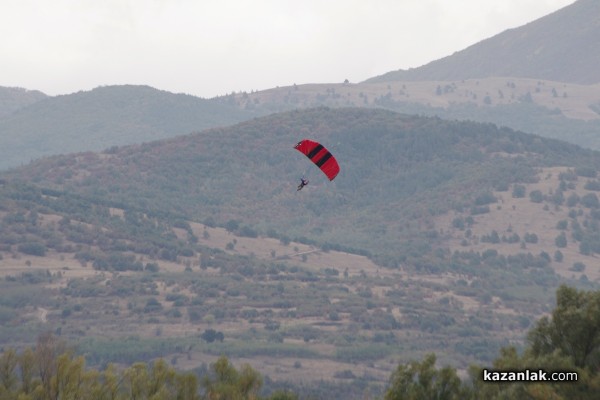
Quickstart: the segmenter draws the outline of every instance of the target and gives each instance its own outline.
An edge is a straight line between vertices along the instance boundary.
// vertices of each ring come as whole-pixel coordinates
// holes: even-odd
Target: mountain
[[[12,91],[6,106],[0,108],[0,133],[3,143],[0,153],[0,170],[25,164],[33,159],[59,153],[103,149],[114,146],[152,141],[217,126],[224,126],[263,115],[300,108],[326,107],[376,107],[404,113],[413,113],[444,118],[487,122],[600,150],[600,101],[598,94],[600,83],[598,68],[599,4],[592,0],[579,0],[570,6],[521,27],[504,32],[445,58],[412,70],[391,72],[358,84],[342,83],[335,84],[297,85],[250,93],[238,93],[208,100],[181,94],[175,94],[142,86],[109,86],[63,96],[46,97],[38,92]],[[0,90],[0,104],[3,95],[8,89]]]
[[[496,77],[528,78],[582,84],[591,84],[600,83],[600,71],[597,67],[600,62],[600,43],[597,38],[600,37],[600,3],[595,0],[578,0],[572,4],[544,17],[520,27],[508,30],[451,55],[414,69],[393,71],[367,80],[367,82],[412,81],[459,81],[465,79]]]
[[[396,71],[355,84],[349,82],[341,83],[294,85],[257,92],[234,94],[215,100],[235,104],[241,108],[257,112],[270,110],[279,111],[320,106],[381,108],[403,113],[435,116],[446,119],[470,120],[491,123],[538,135],[562,140],[595,149],[600,149],[600,97],[600,73],[598,68],[600,24],[600,3],[592,0],[579,0],[568,7],[518,28],[506,31],[447,57],[408,71]]]
[[[47,187],[153,211],[167,210],[200,221],[209,220],[220,225],[243,222],[259,232],[275,231],[290,237],[305,238],[344,249],[352,249],[386,260],[386,264],[399,264],[414,248],[431,248],[430,229],[416,229],[428,226],[436,215],[468,210],[479,205],[477,198],[497,199],[491,192],[509,190],[513,185],[537,181],[539,168],[600,169],[598,153],[561,142],[541,138],[489,125],[404,115],[382,110],[321,108],[278,114],[246,122],[231,128],[218,128],[169,140],[113,149],[103,152],[52,157],[19,169],[5,176],[40,183]],[[340,161],[342,172],[332,183],[294,150],[293,145],[303,137],[320,139]],[[311,186],[298,194],[294,189],[299,177],[306,174],[311,177]]]
[[[0,129],[3,145],[0,151],[0,168],[8,168],[48,155],[89,150],[100,150],[113,146],[145,142],[188,133],[195,130],[238,122],[253,116],[249,112],[224,104],[184,94],[175,94],[145,86],[126,85],[101,87],[89,91],[53,97],[46,97],[14,112],[0,119]]]
[[[22,88],[0,87],[0,119],[18,110],[34,103],[47,97],[44,93],[34,90],[27,90]]]
[[[234,94],[215,100],[229,104],[237,104],[240,108],[260,113],[324,106],[329,107],[353,107],[380,108],[407,114],[435,116],[445,119],[469,120],[490,123],[546,137],[558,139],[594,149],[600,149],[600,137],[597,133],[600,128],[600,101],[598,97],[599,85],[582,85],[522,78],[483,78],[465,80],[457,82],[433,81],[406,81],[352,84],[348,83],[295,85],[251,93]]]
[[[321,108],[291,111],[161,141],[92,152],[49,157],[0,174],[0,321],[2,325],[1,345],[34,342],[36,332],[53,331],[74,342],[90,364],[127,363],[164,357],[182,369],[200,368],[222,354],[253,365],[276,381],[318,382],[325,378],[346,385],[354,381],[356,398],[362,398],[366,384],[382,388],[396,364],[435,351],[441,361],[465,369],[471,362],[490,363],[501,346],[521,343],[530,324],[552,308],[554,288],[563,283],[584,288],[597,288],[600,272],[594,267],[600,250],[598,231],[600,153],[569,144],[482,123],[454,121],[362,108]],[[342,170],[332,183],[293,145],[304,136],[319,140],[336,156]],[[298,193],[295,185],[303,174],[311,183]]]

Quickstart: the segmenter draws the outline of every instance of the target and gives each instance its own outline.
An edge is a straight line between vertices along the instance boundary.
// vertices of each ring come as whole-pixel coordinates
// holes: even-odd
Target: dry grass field
[[[509,78],[497,77],[448,82],[444,81],[415,81],[380,83],[357,83],[306,84],[287,87],[281,87],[258,92],[237,94],[236,99],[242,106],[266,103],[290,103],[301,107],[314,105],[316,99],[327,99],[332,104],[339,106],[358,106],[373,105],[376,100],[383,98],[399,102],[409,102],[444,108],[454,104],[469,103],[484,107],[515,103],[524,99],[553,110],[557,109],[568,118],[583,120],[600,120],[600,114],[591,108],[600,104],[600,85],[583,85],[523,78]]]
[[[470,228],[471,235],[465,244],[465,230],[453,228],[452,223],[453,219],[464,215],[456,212],[439,217],[436,222],[437,227],[449,235],[448,245],[451,250],[482,252],[492,248],[505,255],[515,254],[526,251],[536,255],[543,251],[552,256],[556,250],[560,250],[564,257],[562,262],[554,262],[550,264],[557,273],[565,277],[578,279],[583,273],[592,281],[598,281],[600,277],[600,263],[597,257],[592,255],[588,256],[582,255],[579,250],[579,243],[569,239],[566,247],[558,249],[554,241],[561,231],[557,227],[557,221],[568,221],[570,209],[566,206],[560,206],[552,205],[545,201],[540,203],[533,202],[528,195],[521,198],[513,197],[511,191],[493,193],[500,200],[495,204],[491,204],[489,213],[473,216],[475,222]],[[538,182],[525,185],[528,193],[538,190],[545,195],[552,195],[560,185],[559,174],[568,172],[570,168],[562,167],[540,169],[538,176]],[[479,240],[485,235],[489,235],[494,229],[501,237],[517,233],[522,239],[526,233],[537,235],[538,239],[537,243],[527,243],[525,247],[521,247],[521,240],[517,243],[499,243],[493,244]],[[584,189],[587,178],[580,178],[573,183],[574,187],[564,193],[565,199],[574,193],[581,197],[594,191]],[[583,262],[586,266],[585,272],[574,272],[569,269],[577,262]]]

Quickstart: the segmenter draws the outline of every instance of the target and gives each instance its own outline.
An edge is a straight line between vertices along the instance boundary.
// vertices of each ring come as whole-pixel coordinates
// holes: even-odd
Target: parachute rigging
[[[307,139],[303,139],[295,145],[295,149],[302,153],[314,163],[328,178],[331,181],[339,174],[340,168],[335,158],[324,146],[317,142]]]

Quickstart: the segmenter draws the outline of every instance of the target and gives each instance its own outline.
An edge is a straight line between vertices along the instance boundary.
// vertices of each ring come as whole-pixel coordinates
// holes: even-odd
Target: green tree
[[[526,194],[526,187],[523,185],[515,184],[513,188],[512,195],[513,198],[524,198]]]
[[[149,398],[158,400],[159,399],[168,399],[172,398],[176,373],[174,369],[167,365],[166,361],[163,359],[158,359],[153,364],[149,374],[148,390]]]
[[[179,400],[200,400],[201,398],[198,392],[198,380],[195,374],[191,373],[186,373],[182,374],[176,374],[176,388],[177,386],[176,399]]]
[[[17,379],[15,375],[18,363],[18,355],[14,349],[9,349],[3,353],[0,357],[0,393],[13,393],[17,385]]]
[[[278,390],[273,393],[268,399],[269,400],[298,400],[298,396],[295,393],[287,391]]]
[[[124,378],[128,388],[128,397],[132,400],[144,400],[148,398],[148,386],[149,380],[147,367],[145,363],[137,362],[124,371]]]
[[[531,192],[530,191],[529,197],[530,195],[530,200],[535,203],[539,203],[543,202],[544,198],[544,197],[541,191],[539,190],[535,190]]]
[[[35,366],[35,355],[32,349],[28,348],[20,355],[19,360],[19,366],[21,382],[21,391],[25,394],[29,394],[33,389],[33,381]]]
[[[262,378],[259,373],[246,364],[242,365],[239,371],[232,365],[226,357],[222,356],[211,366],[211,373],[203,379],[201,385],[205,392],[205,398],[208,400],[219,400],[223,399],[238,400],[253,400],[258,399],[258,393],[263,383]]]
[[[561,248],[565,248],[567,245],[567,240],[566,236],[564,232],[561,232],[555,239],[555,243],[557,247]]]
[[[558,262],[562,262],[564,257],[562,253],[558,250],[557,250],[554,255],[554,261]]]
[[[593,368],[596,372],[600,367],[600,292],[585,292],[562,285],[557,291],[557,305],[550,318],[546,316],[541,318],[534,329],[529,333],[528,338],[533,356],[539,356],[545,354],[550,354],[556,351],[572,360],[575,366]]]
[[[436,357],[434,354],[428,354],[422,362],[413,361],[408,364],[403,364],[399,365],[392,375],[389,388],[385,394],[385,400],[423,400],[434,399],[443,400],[464,399],[466,396],[466,391],[456,373],[456,370],[450,367],[445,367],[441,369],[435,369]]]

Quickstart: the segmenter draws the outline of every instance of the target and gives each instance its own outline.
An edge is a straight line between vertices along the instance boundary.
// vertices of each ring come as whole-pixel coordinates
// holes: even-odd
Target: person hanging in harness
[[[301,178],[301,181],[299,185],[298,186],[297,191],[303,190],[301,189],[309,183],[309,181],[307,179]]]

